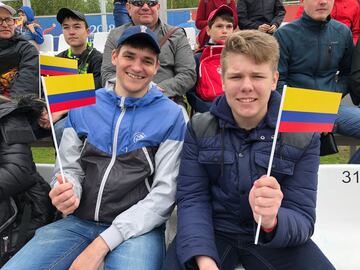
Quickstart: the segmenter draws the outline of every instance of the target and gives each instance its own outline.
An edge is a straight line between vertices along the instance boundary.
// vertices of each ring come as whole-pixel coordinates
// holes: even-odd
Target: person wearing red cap
[[[206,32],[206,28],[208,25],[208,20],[210,13],[218,8],[222,5],[227,5],[234,11],[235,17],[234,15],[235,25],[237,25],[238,24],[236,12],[236,4],[234,0],[200,0],[199,3],[196,16],[195,24],[196,26],[200,31],[197,37],[197,40],[199,48],[204,47],[209,40],[209,37]]]
[[[203,100],[197,95],[195,89],[199,81],[199,72],[200,60],[203,53],[203,49],[208,46],[219,45],[223,45],[228,35],[232,33],[236,27],[236,23],[235,20],[236,14],[233,9],[226,5],[222,5],[214,10],[209,14],[208,21],[206,28],[205,28],[208,41],[207,44],[196,52],[194,57],[195,57],[197,77],[197,83],[195,86],[195,88],[187,92],[187,97],[188,101],[192,108],[196,112],[205,112],[209,110],[211,102]],[[220,73],[219,75],[219,81],[220,79]]]

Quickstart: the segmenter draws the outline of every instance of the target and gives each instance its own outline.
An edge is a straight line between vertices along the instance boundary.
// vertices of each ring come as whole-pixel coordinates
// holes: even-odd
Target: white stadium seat
[[[52,53],[54,50],[54,38],[52,34],[47,34],[43,36],[44,38],[44,42],[40,45],[39,46],[39,51],[41,52],[48,53]]]
[[[108,36],[109,32],[95,32],[94,34],[93,43],[93,47],[95,48],[102,53],[103,53],[105,44]]]

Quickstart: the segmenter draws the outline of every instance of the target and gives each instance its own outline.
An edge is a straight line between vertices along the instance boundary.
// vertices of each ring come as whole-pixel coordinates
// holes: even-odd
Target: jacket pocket
[[[274,156],[272,165],[271,172],[270,174],[276,178],[279,181],[286,176],[295,174],[294,173],[295,165],[295,161],[287,160]],[[258,171],[259,175],[263,175],[267,173],[267,171],[269,164],[270,155],[264,153],[259,152],[255,153],[255,162],[258,168]]]
[[[230,175],[231,168],[235,161],[235,153],[231,151],[223,151],[220,149],[218,150],[207,150],[199,151],[198,162],[203,165],[211,182],[217,182],[222,172],[225,179]]]

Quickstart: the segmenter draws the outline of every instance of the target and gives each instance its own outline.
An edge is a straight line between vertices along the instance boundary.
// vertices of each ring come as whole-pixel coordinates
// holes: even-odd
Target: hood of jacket
[[[239,128],[234,118],[230,107],[227,102],[225,95],[222,95],[215,100],[212,104],[210,111],[214,115],[219,118],[219,126],[222,128]],[[270,98],[268,102],[268,110],[266,115],[259,125],[262,123],[272,128],[275,128],[281,99],[281,95],[276,91],[272,91]]]
[[[26,15],[27,19],[27,23],[32,23],[34,21],[35,17],[34,11],[30,7],[26,6],[23,6],[18,10],[21,11]]]

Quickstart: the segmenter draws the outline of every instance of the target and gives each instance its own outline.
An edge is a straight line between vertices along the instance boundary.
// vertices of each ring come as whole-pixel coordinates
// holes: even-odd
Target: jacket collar
[[[326,28],[331,19],[330,14],[325,21],[319,21],[315,20],[308,15],[307,15],[305,11],[304,11],[302,16],[301,18],[301,22],[303,26],[307,28],[317,29],[321,29]]]
[[[163,93],[159,90],[157,85],[155,83],[151,82],[149,86],[149,90],[144,96],[140,98],[126,97],[117,96],[115,92],[114,93],[114,88],[115,84],[114,81],[109,81],[106,89],[108,93],[112,98],[117,105],[118,106],[120,106],[123,99],[125,99],[124,104],[125,107],[128,108],[143,107],[148,105],[163,97]]]

